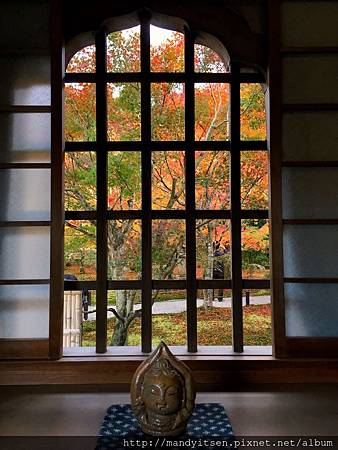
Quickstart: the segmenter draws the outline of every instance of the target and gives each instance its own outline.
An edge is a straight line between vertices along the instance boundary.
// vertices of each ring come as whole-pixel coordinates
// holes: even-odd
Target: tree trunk
[[[205,270],[205,279],[212,279],[213,273],[213,257],[214,253],[213,250],[212,231],[212,226],[209,222],[208,227],[208,234],[206,238],[207,242],[206,241],[207,249],[207,260]],[[204,289],[203,292],[204,296],[204,300],[203,304],[206,309],[207,309],[213,306],[213,290],[211,289]]]
[[[116,319],[115,318],[116,321],[114,331],[112,335],[111,341],[110,344],[112,346],[123,346],[127,345],[128,331],[129,325],[125,326],[125,321],[123,324],[120,320]]]
[[[115,318],[115,325],[111,341],[111,346],[124,346],[128,344],[128,330],[131,323],[130,317],[133,313],[133,307],[136,294],[136,291],[128,291],[124,290],[122,291],[116,291],[116,311],[119,316],[122,320]]]
[[[115,346],[123,346],[127,345],[128,329],[131,322],[130,316],[133,312],[133,308],[136,291],[116,290],[115,309],[118,317],[115,317],[115,325],[111,340],[110,345]],[[125,268],[121,262],[123,261],[125,240],[127,233],[115,228],[116,229],[111,228],[110,230],[108,242],[108,251],[110,252],[111,260],[117,262],[111,269],[111,275],[113,280],[121,280],[125,278],[124,274]]]
[[[135,317],[131,317],[133,314],[133,307],[136,294],[136,291],[124,291],[116,291],[116,311],[122,320],[115,318],[115,325],[110,345],[115,346],[124,346],[128,344],[128,329],[134,318]]]

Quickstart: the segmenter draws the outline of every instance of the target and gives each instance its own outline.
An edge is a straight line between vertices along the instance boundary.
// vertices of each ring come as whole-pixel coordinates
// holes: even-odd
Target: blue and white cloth
[[[136,447],[136,445],[132,445],[133,440],[142,439],[148,440],[149,443],[148,448],[176,448],[171,445],[166,445],[166,441],[161,438],[152,438],[144,434],[141,429],[136,418],[133,413],[130,405],[120,405],[116,404],[109,407],[104,418],[99,434],[96,450],[104,450],[121,448]],[[185,434],[176,438],[168,438],[168,440],[183,440],[188,441],[189,438],[206,438],[210,440],[221,439],[226,439],[230,440],[234,438],[232,427],[223,406],[218,403],[203,403],[196,404],[193,412],[189,419],[186,432]],[[208,448],[213,448],[213,446],[208,446]],[[195,447],[201,449],[201,446]]]

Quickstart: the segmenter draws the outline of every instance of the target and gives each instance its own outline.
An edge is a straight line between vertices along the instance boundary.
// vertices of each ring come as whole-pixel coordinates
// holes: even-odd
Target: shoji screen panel
[[[281,10],[282,34],[281,39],[283,47],[318,47],[337,46],[337,33],[338,11],[338,5],[336,1],[303,1],[299,0],[293,1],[283,1]]]
[[[284,303],[285,325],[284,348],[280,356],[338,356],[338,258],[338,193],[338,96],[337,92],[338,70],[338,37],[337,33],[338,11],[337,1],[281,1],[281,20],[282,26],[281,43],[282,91],[281,99],[282,113],[282,163],[281,181],[283,236]]]
[[[51,129],[50,112],[51,106],[50,65],[50,9],[48,1],[35,0],[30,2],[8,1],[1,4],[0,33],[0,195],[1,200],[0,213],[0,357],[11,358],[48,357],[49,320],[50,248],[50,231],[51,209],[50,205],[51,175]]]

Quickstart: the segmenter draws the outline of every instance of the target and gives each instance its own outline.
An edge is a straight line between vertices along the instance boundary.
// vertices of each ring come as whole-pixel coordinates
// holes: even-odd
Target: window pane
[[[302,167],[284,167],[282,171],[283,190],[282,194],[283,200],[283,218],[288,219],[320,219],[327,218],[335,219],[338,215],[338,169],[335,167]],[[321,159],[319,154],[317,158]]]
[[[151,71],[156,72],[184,72],[184,35],[179,32],[168,30],[151,25],[150,28],[151,62]]]
[[[294,111],[289,113],[283,113],[282,129],[283,155],[283,160],[321,161],[337,161],[338,157],[337,149],[338,133],[338,111],[319,112],[309,111],[304,111],[296,112]]]
[[[134,26],[136,27],[110,33],[107,37],[107,71],[110,72],[140,72],[140,26]]]
[[[141,102],[140,104],[141,86],[139,83],[107,83],[108,115],[108,141],[139,141],[141,138]]]
[[[67,66],[66,72],[70,73],[91,73],[96,72],[96,52],[95,45],[90,45],[92,46],[87,46],[78,51],[70,60]]]
[[[65,152],[65,210],[71,210],[86,211],[95,210],[96,206],[96,152]]]
[[[338,225],[284,225],[283,239],[284,273],[285,277],[337,277],[338,257],[337,249],[338,247]]]
[[[50,274],[50,227],[4,227],[0,229],[0,237],[1,253],[2,257],[0,263],[0,279],[48,279]]]
[[[141,208],[141,152],[123,152],[117,151],[108,153],[108,209],[115,210],[133,210]]]
[[[0,162],[50,162],[51,134],[50,113],[0,113],[0,139],[1,143]]]
[[[183,151],[178,151],[156,152],[158,151],[152,153],[152,208],[157,210],[162,209],[166,210],[177,209],[185,209],[185,156]]]
[[[82,290],[66,291],[64,293],[63,342],[63,347],[96,347],[96,291],[90,291],[86,289]]]
[[[337,2],[332,2],[328,1],[320,2],[313,0],[308,2],[286,2],[281,5],[281,9],[282,29],[288,31],[282,33],[282,41],[281,45],[284,47],[294,46],[295,47],[322,47],[337,46],[337,40],[336,27],[338,16],[338,6]],[[321,23],[326,26],[317,26]],[[312,31],[316,29],[315,33]]]
[[[241,140],[266,140],[266,126],[265,103],[265,96],[261,85],[256,83],[242,83],[240,89],[240,93],[241,99],[240,103],[241,109]]]
[[[231,265],[230,242],[230,221],[220,219],[218,220],[202,219],[196,221],[197,260],[196,277],[202,279],[231,279]]]
[[[49,52],[50,46],[50,29],[51,7],[49,2],[38,2],[32,1],[28,2],[12,1],[9,2],[1,1],[1,49],[35,49],[44,49]]]
[[[195,154],[196,180],[195,179],[196,193],[196,209],[203,210],[217,209],[221,210],[230,208],[230,191],[229,152],[223,151],[197,151]]]
[[[229,116],[230,112],[229,103],[229,85],[224,83],[197,83],[195,86],[195,140],[200,141],[229,140],[230,126]]]
[[[64,244],[65,266],[65,279],[74,280],[74,276],[79,280],[96,280],[96,221],[77,221],[71,220],[65,222],[65,240]]]
[[[49,285],[4,285],[0,287],[0,338],[11,339],[23,339],[48,338],[49,334]]]
[[[7,221],[26,220],[31,221],[35,220],[39,221],[50,220],[50,169],[0,169],[0,197],[2,201],[0,205],[0,220]]]
[[[152,226],[152,246],[153,270],[152,277],[155,279],[184,279],[186,274],[185,261],[186,256],[185,249],[185,220],[154,220]]]
[[[162,341],[171,346],[183,346],[187,344],[187,333],[186,294],[186,290],[153,290],[152,323],[152,344],[154,348]]]
[[[31,55],[27,56],[0,56],[1,75],[0,86],[0,94],[1,104],[6,105],[51,105],[50,74],[50,60],[49,56],[38,56]]]
[[[205,346],[228,346],[232,344],[232,321],[231,298],[231,290],[221,290],[217,289],[213,290],[199,290],[197,304],[198,302],[197,319],[197,337],[198,345]],[[218,301],[221,297],[222,301]]]
[[[241,151],[241,203],[242,209],[268,209],[269,205],[269,191],[268,168],[268,151]]]
[[[114,280],[129,280],[141,278],[141,220],[110,220],[108,223],[108,278]]]
[[[338,59],[336,54],[314,54],[310,56],[304,55],[300,55],[296,58],[288,56],[283,58],[282,65],[282,70],[283,74],[282,99],[283,103],[303,103],[314,104],[329,103],[333,104],[338,102],[338,94],[337,89],[334,89],[337,83]],[[324,82],[318,83],[318,80],[325,80]]]
[[[261,290],[243,290],[243,342],[245,346],[263,346],[272,345],[271,314],[271,302],[270,291],[269,289]]]
[[[242,220],[242,274],[243,278],[252,279],[266,279],[270,277],[269,264],[269,221],[265,219],[253,219],[249,220]]]
[[[323,337],[338,337],[338,332],[337,322],[338,314],[338,284],[298,284],[286,283],[284,286],[285,299],[286,329],[286,336]]]
[[[134,317],[127,326],[115,317],[113,310],[122,318],[127,320],[136,310],[141,309],[141,291],[135,290],[118,290],[114,291],[108,291],[108,320],[107,327],[108,346],[141,346],[141,317]]]
[[[180,141],[184,140],[185,127],[184,124],[184,107],[185,103],[184,94],[184,84],[180,83],[152,83],[151,88],[152,126],[152,140],[159,141]]]
[[[222,73],[229,72],[229,65],[227,68],[220,56],[214,51],[210,48],[203,45],[195,44],[194,48],[195,52],[194,58],[195,66],[195,72],[214,73]]]
[[[89,83],[67,83],[65,86],[65,141],[96,141],[96,95],[95,84]]]

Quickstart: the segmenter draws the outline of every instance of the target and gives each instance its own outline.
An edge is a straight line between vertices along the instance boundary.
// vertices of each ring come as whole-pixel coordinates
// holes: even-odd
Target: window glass
[[[107,71],[110,72],[122,73],[127,72],[140,72],[140,26],[136,26],[131,28],[110,33],[107,37]]]
[[[176,209],[185,209],[185,156],[183,151],[169,151],[165,152],[155,151],[152,154],[152,206],[154,210],[161,209],[167,210]]]
[[[184,114],[185,106],[184,87],[184,83],[152,83],[151,88],[151,100],[152,140],[157,141],[180,141],[184,140],[185,127],[184,124]]]
[[[156,72],[184,72],[184,35],[179,32],[168,30],[151,25],[150,28],[150,37],[151,67],[151,71]]]
[[[230,208],[230,157],[229,152],[223,151],[195,151],[195,157],[196,177],[195,181],[196,203],[196,208],[202,210],[222,210]]]
[[[96,141],[96,95],[95,84],[91,83],[66,83],[65,88],[65,141]]]
[[[197,83],[195,86],[195,140],[200,141],[229,140],[230,136],[230,121],[229,94],[230,92],[228,83]]]
[[[241,103],[241,107],[240,111],[241,115],[241,140],[266,140],[266,129],[265,106],[265,97],[263,89],[261,85],[256,83],[242,83],[240,89]]]
[[[69,211],[72,210],[82,211],[95,210],[97,197],[96,190],[96,152],[65,152],[65,209]]]
[[[214,73],[222,73],[229,72],[229,68],[225,64],[217,53],[210,48],[206,46],[198,44],[195,44],[194,49],[194,60],[195,72]]]
[[[67,66],[67,73],[92,73],[96,71],[96,50],[94,45],[90,45],[83,48],[76,53],[70,60]]]
[[[139,141],[141,137],[141,116],[140,111],[141,107],[140,102],[141,91],[139,83],[108,83],[107,88],[108,110],[108,141]]]
[[[72,280],[96,280],[96,221],[91,221],[69,220],[65,222],[65,228],[64,232],[65,236],[64,247],[65,261],[65,279]]]
[[[142,269],[141,262],[141,220],[110,220],[108,223],[108,278],[114,280],[132,280],[140,278]]]

